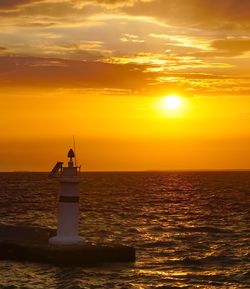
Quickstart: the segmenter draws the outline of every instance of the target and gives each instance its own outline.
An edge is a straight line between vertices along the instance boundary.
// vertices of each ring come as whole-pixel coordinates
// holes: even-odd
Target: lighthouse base
[[[48,239],[52,240],[57,237],[50,238],[56,233],[55,230],[41,228],[37,227],[19,226],[0,225],[0,259],[20,261],[40,262],[54,264],[58,266],[95,266],[102,263],[117,262],[135,262],[135,248],[121,245],[95,245],[84,243],[86,244],[62,245],[57,243],[56,246],[48,243]]]
[[[49,244],[56,245],[83,245],[85,243],[85,239],[79,236],[58,236],[58,235],[51,238],[49,238]]]

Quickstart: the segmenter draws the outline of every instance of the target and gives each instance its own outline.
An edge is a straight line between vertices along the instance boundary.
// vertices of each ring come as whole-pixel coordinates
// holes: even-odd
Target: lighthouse
[[[79,202],[80,184],[82,180],[80,173],[80,168],[76,163],[75,152],[71,148],[68,153],[68,163],[65,167],[62,162],[57,162],[49,175],[58,181],[60,188],[58,196],[59,203],[58,208],[58,214],[57,235],[47,239],[51,234],[51,230],[47,228],[43,228],[28,226],[11,226],[7,225],[0,226],[0,259],[50,263],[58,265],[74,266],[99,265],[100,263],[115,262],[134,262],[136,259],[136,253],[135,248],[118,244],[111,246],[107,244],[100,245],[96,245],[88,243],[86,245],[84,238],[79,236]]]
[[[49,239],[49,244],[60,245],[70,245],[83,244],[85,239],[79,236],[79,204],[80,184],[82,180],[80,173],[80,167],[76,165],[75,158],[75,153],[71,148],[68,153],[68,158],[69,158],[67,166],[63,166],[63,162],[58,162],[54,167],[48,176],[55,178],[59,183],[59,199],[58,214],[57,235]]]

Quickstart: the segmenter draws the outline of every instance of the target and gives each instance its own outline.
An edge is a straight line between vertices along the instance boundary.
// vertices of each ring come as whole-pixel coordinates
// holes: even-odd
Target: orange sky
[[[177,0],[173,1],[157,0],[34,0],[1,0],[0,5],[0,85],[1,114],[0,171],[24,170],[35,171],[48,171],[57,160],[65,160],[65,154],[72,143],[72,134],[76,137],[78,158],[85,170],[151,170],[250,169],[250,20],[249,16],[250,0]],[[178,95],[186,107],[173,112],[161,106],[164,97],[173,94]]]

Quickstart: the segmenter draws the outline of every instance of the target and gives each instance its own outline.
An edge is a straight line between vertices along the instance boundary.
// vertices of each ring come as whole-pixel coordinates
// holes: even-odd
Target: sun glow
[[[175,110],[179,108],[181,104],[181,98],[179,96],[175,95],[171,95],[164,97],[162,101],[162,104],[165,109],[171,110]]]
[[[156,105],[156,109],[162,116],[163,117],[177,117],[183,115],[186,106],[186,102],[184,98],[178,95],[172,94],[170,95],[164,96],[157,100]]]

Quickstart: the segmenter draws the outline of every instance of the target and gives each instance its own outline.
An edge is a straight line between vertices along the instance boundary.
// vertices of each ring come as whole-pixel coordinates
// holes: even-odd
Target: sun
[[[164,97],[162,100],[162,105],[164,109],[171,110],[178,110],[176,109],[180,108],[181,104],[181,98],[179,96],[175,95],[171,95]]]
[[[172,94],[159,98],[158,99],[155,104],[156,104],[156,110],[160,116],[165,117],[163,118],[168,117],[172,118],[183,116],[187,108],[187,103],[186,98],[183,97],[176,94]]]

